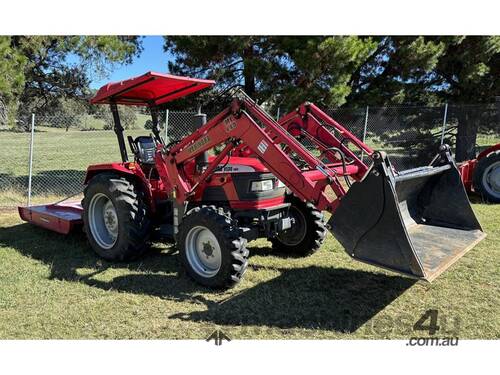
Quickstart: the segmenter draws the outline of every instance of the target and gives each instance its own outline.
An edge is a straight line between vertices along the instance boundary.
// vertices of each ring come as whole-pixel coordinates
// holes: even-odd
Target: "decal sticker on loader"
[[[213,173],[218,173],[237,172],[255,172],[255,169],[249,166],[243,165],[229,164],[225,166],[221,165],[219,167],[220,169]]]
[[[257,147],[260,153],[263,154],[265,153],[268,147],[267,141],[266,143],[263,139],[259,144],[258,147]]]
[[[210,139],[208,136],[205,136],[201,138],[193,144],[187,148],[188,152],[190,153],[194,153],[208,143],[209,143]]]
[[[225,131],[228,133],[229,133],[236,128],[237,124],[235,120],[232,116],[230,116],[224,120]]]

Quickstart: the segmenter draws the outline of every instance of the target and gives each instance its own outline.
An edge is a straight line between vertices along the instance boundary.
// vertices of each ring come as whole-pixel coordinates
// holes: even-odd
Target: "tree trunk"
[[[255,75],[253,70],[252,61],[254,57],[254,53],[253,46],[248,46],[243,52],[243,63],[244,89],[247,95],[253,98],[255,96],[256,88],[255,79]]]
[[[455,158],[457,162],[473,159],[476,157],[476,152],[475,148],[479,121],[479,114],[477,108],[464,106],[459,110],[458,121],[458,125],[456,147],[456,153]]]

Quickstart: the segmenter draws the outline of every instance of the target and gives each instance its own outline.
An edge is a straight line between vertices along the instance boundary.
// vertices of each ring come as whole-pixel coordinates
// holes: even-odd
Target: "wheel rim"
[[[186,237],[185,246],[187,259],[192,269],[199,275],[203,277],[211,277],[217,274],[221,266],[222,260],[222,255],[218,240],[212,232],[207,228],[203,226],[198,226],[191,228]]]
[[[484,187],[490,195],[500,199],[500,160],[488,166],[484,171],[482,178],[482,182]]]
[[[305,237],[307,232],[307,228],[305,216],[300,210],[293,206],[291,206],[289,211],[289,215],[293,223],[291,228],[279,233],[277,237],[279,241],[288,246],[295,246],[299,244],[303,241]]]
[[[105,194],[99,193],[94,195],[91,199],[89,206],[88,220],[91,233],[94,239],[101,248],[106,249],[112,248],[116,242],[118,235],[118,219],[116,211],[112,201]]]

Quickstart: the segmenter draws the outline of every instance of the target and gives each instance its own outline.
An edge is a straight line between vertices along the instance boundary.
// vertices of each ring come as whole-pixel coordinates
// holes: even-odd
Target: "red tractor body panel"
[[[483,158],[496,151],[499,151],[500,149],[500,143],[497,144],[492,146],[484,150],[480,153],[478,155],[476,159],[477,160],[479,160]]]
[[[134,167],[130,168],[130,164],[135,164],[131,163],[111,162],[113,163],[104,163],[100,164],[90,165],[87,169],[86,175],[84,180],[84,184],[87,184],[89,180],[97,174],[106,171],[113,171],[121,174],[132,175],[136,175],[136,170]]]
[[[193,198],[193,202],[202,201],[206,201],[205,191],[211,188],[222,188],[229,205],[232,209],[247,210],[253,210],[264,209],[283,204],[284,202],[284,194],[278,197],[265,198],[261,198],[257,200],[241,200],[241,194],[239,194],[235,186],[234,174],[267,174],[271,172],[257,158],[243,157],[229,157],[229,159],[219,164],[222,170],[214,173],[214,178],[207,182],[204,190],[197,190]],[[151,207],[154,213],[155,208],[154,203],[157,200],[168,199],[168,195],[165,189],[164,182],[160,179],[147,179],[139,164],[132,162],[123,163],[119,162],[113,162],[93,165],[89,166],[83,183],[86,184],[95,176],[100,173],[110,172],[124,175],[133,176],[140,181],[150,200]],[[191,181],[191,176],[196,176],[196,170],[195,161],[191,160],[184,165],[184,173]],[[211,162],[215,161],[216,156],[210,156],[208,160]]]
[[[473,159],[462,163],[457,164],[458,169],[460,173],[461,179],[467,192],[472,192],[473,190],[472,184],[475,167],[477,163],[477,159]]]

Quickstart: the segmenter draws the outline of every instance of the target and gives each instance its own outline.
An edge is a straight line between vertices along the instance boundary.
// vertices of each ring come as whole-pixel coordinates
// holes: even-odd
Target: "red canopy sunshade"
[[[148,72],[143,75],[119,82],[111,83],[102,86],[94,97],[89,101],[93,104],[108,104],[113,103],[127,105],[159,105],[188,95],[214,85],[215,81],[211,80],[199,79],[152,72]]]

